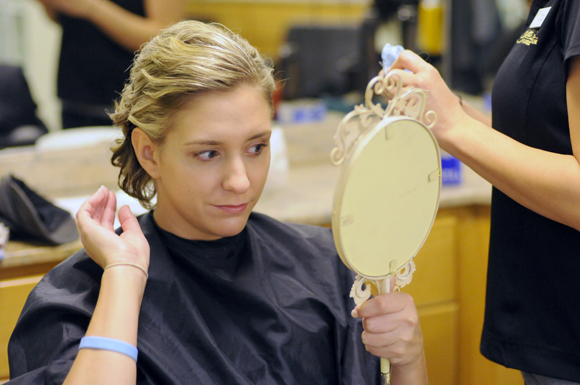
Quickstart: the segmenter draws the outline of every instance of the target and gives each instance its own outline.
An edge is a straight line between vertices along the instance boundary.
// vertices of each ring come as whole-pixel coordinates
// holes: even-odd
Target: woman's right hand
[[[114,223],[116,208],[116,196],[103,186],[82,204],[76,216],[78,232],[86,252],[93,260],[103,268],[114,263],[128,263],[137,264],[148,271],[150,248],[137,220],[130,210],[128,206],[123,206],[119,211],[119,220],[124,233],[117,235],[114,230]]]
[[[101,279],[98,299],[85,335],[108,338],[125,342],[137,347],[140,308],[143,300],[147,278],[132,264],[148,269],[150,248],[137,220],[128,207],[124,205],[119,212],[119,219],[124,233],[117,235],[114,229],[114,223],[116,207],[116,196],[105,187],[101,187],[98,191],[84,202],[76,215],[78,230],[86,252],[95,262],[106,269]],[[98,384],[136,384],[136,361],[128,356],[111,350],[86,348],[80,349],[68,374],[64,384],[69,385],[81,384],[85,385]],[[105,268],[114,264],[129,265],[124,268]]]

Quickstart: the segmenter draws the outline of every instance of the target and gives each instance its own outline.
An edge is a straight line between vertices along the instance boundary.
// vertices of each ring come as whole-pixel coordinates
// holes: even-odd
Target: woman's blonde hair
[[[120,101],[116,102],[116,111],[110,115],[115,125],[123,128],[124,138],[118,140],[113,149],[112,164],[121,168],[118,180],[119,185],[127,194],[138,199],[143,207],[150,209],[154,206],[151,202],[156,193],[154,181],[140,165],[131,142],[131,133],[135,127],[140,127],[155,143],[162,144],[173,114],[194,97],[210,91],[226,91],[231,90],[243,84],[248,84],[260,87],[266,100],[272,108],[272,96],[275,86],[271,68],[255,49],[244,39],[222,26],[194,21],[182,21],[165,29],[148,43],[144,45],[136,57],[130,72],[130,78],[123,90]]]

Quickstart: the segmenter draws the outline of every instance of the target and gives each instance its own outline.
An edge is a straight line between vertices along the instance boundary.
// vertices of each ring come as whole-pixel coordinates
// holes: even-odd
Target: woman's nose
[[[250,182],[247,174],[246,165],[241,158],[236,158],[231,160],[226,167],[226,169],[223,183],[223,187],[225,190],[234,192],[239,194],[244,193],[248,190],[250,186]]]

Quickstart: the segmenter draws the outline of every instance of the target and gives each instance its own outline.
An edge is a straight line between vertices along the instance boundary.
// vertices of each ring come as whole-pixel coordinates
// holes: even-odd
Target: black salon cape
[[[337,255],[330,230],[317,227],[281,223],[261,214],[252,214],[243,233],[245,250],[235,271],[223,271],[200,260],[176,260],[175,253],[169,253],[153,220],[152,213],[140,216],[139,221],[151,247],[149,275],[139,318],[137,384],[379,384],[378,359],[367,353],[360,339],[362,330],[361,321],[351,318],[350,313],[354,305],[348,294],[354,277],[344,266]],[[11,384],[62,384],[76,356],[80,339],[84,336],[97,299],[102,270],[81,250],[49,272],[32,292],[26,303],[9,344]]]

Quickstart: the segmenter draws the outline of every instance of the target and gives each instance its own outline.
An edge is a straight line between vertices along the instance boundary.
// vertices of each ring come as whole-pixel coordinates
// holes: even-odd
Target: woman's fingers
[[[119,221],[124,231],[129,231],[135,228],[135,226],[139,228],[138,222],[136,218],[130,209],[128,205],[123,205],[119,211]]]
[[[419,328],[417,333],[417,331],[398,330],[390,333],[374,334],[363,332],[362,339],[366,348],[371,354],[388,359],[392,364],[402,365],[416,363],[422,358],[423,352],[423,347],[422,336]]]
[[[390,307],[386,306],[382,307],[387,310],[381,310],[375,314],[366,316],[363,319],[363,326],[366,332],[374,334],[389,333],[401,328],[402,327],[409,327],[413,329],[419,326],[419,321],[417,312],[414,303],[405,299],[402,301],[388,301],[391,302],[399,302]],[[392,293],[394,298],[401,297],[396,295],[401,293]],[[379,297],[389,297],[389,294]],[[364,310],[359,313],[365,314]]]
[[[82,231],[83,227],[88,225],[93,222],[100,222],[100,216],[102,212],[101,205],[102,207],[103,202],[107,197],[103,187],[102,187],[85,201],[81,205],[76,215],[77,228],[82,237]]]
[[[103,186],[83,203],[77,213],[77,227],[80,231],[85,226],[90,224],[102,226],[108,230],[114,230],[114,224],[116,208],[116,196],[105,187]]]
[[[357,314],[358,314],[357,318],[365,318],[388,314],[393,314],[410,308],[414,310],[415,306],[412,298],[409,294],[400,292],[392,292],[375,297],[356,307]]]
[[[415,361],[422,356],[422,335],[417,312],[414,302],[411,296],[405,293],[395,292],[397,293],[389,293],[373,298],[358,306],[355,310],[356,315],[363,318],[363,326],[365,330],[362,335],[363,342],[371,353],[391,360],[396,363],[406,363]]]
[[[103,208],[103,212],[101,218],[101,223],[105,228],[109,230],[114,231],[114,224],[116,212],[116,197],[114,193],[108,191],[106,200]]]
[[[119,211],[119,220],[123,231],[122,236],[126,241],[131,243],[135,249],[136,256],[139,260],[138,262],[145,268],[147,268],[149,264],[149,244],[145,237],[137,219],[133,214],[128,206],[124,205]]]
[[[106,239],[114,235],[114,223],[116,207],[116,199],[115,195],[103,186],[84,202],[77,213],[77,228],[83,244],[86,250],[92,257],[98,254],[99,249],[94,246],[100,244],[105,244]]]
[[[137,263],[146,269],[149,263],[149,245],[136,218],[126,204],[119,211],[119,220],[124,232],[119,236],[114,230],[114,223],[116,212],[116,196],[105,187],[101,187],[98,191],[86,200],[77,214],[77,227],[87,254],[98,264],[103,267],[120,262]]]
[[[119,211],[119,220],[124,233],[137,236],[144,237],[142,230],[137,219],[131,211],[128,205],[124,205]]]

